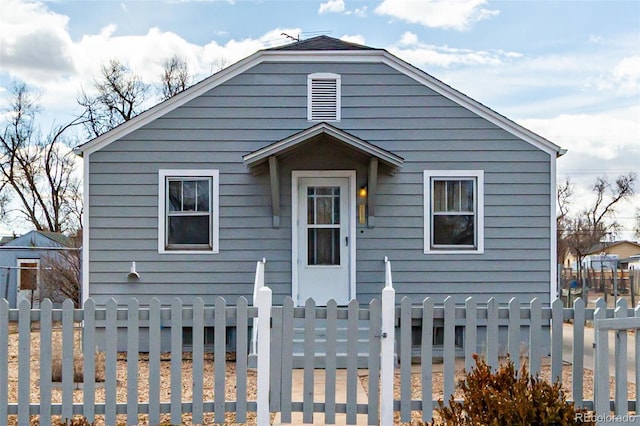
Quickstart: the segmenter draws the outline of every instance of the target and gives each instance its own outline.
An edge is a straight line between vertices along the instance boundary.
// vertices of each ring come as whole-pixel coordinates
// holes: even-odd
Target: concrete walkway
[[[303,402],[304,373],[304,369],[294,369],[292,377],[292,402]],[[347,391],[347,369],[338,369],[336,372],[336,403],[345,403]],[[314,372],[314,402],[324,402],[325,384],[325,374],[324,370],[316,369]],[[273,425],[282,425],[286,424],[297,425],[302,424],[303,414],[295,411],[292,415],[292,423],[282,423],[280,413],[276,413]],[[367,394],[360,380],[357,380],[357,402],[367,404]],[[324,413],[314,413],[313,418],[313,425],[325,425],[324,418]],[[336,413],[335,425],[346,425],[346,414],[342,413]],[[367,414],[357,414],[357,425],[367,425]],[[363,370],[363,374],[368,374],[367,370]]]
[[[594,343],[594,329],[591,327],[585,327],[584,346],[584,356],[583,364],[586,369],[592,370],[594,366],[594,358],[595,360],[593,341]],[[635,334],[629,333],[627,339],[627,380],[631,383],[635,383]],[[571,364],[572,360],[573,334],[573,324],[563,323],[563,361],[567,363]],[[609,370],[612,377],[615,375],[615,331],[609,331]]]

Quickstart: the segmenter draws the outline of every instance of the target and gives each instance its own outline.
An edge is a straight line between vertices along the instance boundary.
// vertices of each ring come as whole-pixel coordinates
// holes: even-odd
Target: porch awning
[[[269,172],[272,198],[273,226],[278,228],[280,221],[280,203],[278,159],[301,147],[305,144],[326,137],[343,144],[364,155],[369,157],[368,186],[368,203],[369,218],[368,223],[370,227],[374,226],[375,217],[376,193],[378,170],[379,163],[383,164],[388,174],[393,175],[402,166],[404,159],[397,155],[335,127],[325,122],[321,122],[309,128],[243,156],[243,163],[255,174],[259,174],[268,167]]]
[[[391,174],[402,166],[403,158],[333,126],[325,122],[322,122],[318,124],[258,150],[243,156],[243,162],[252,170],[261,164],[267,161],[269,157],[274,156],[278,157],[300,147],[300,145],[313,140],[320,136],[326,135],[356,150],[375,158],[389,167]]]

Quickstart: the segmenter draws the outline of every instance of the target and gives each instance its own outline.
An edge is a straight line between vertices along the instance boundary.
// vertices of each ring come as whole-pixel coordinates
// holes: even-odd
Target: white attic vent
[[[340,108],[341,86],[340,75],[331,73],[317,73],[308,75],[308,121],[340,121]]]

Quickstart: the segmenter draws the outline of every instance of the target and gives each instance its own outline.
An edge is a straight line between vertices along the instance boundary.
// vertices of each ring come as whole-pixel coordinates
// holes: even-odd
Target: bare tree
[[[166,100],[187,88],[191,84],[192,78],[190,74],[186,60],[176,55],[164,61],[164,68],[161,77],[161,94],[162,100]]]
[[[216,73],[224,69],[228,66],[228,62],[226,58],[222,57],[219,57],[212,61],[210,69],[211,73]]]
[[[598,177],[592,188],[595,198],[592,205],[576,215],[569,217],[565,208],[565,217],[558,234],[562,236],[558,241],[558,249],[564,244],[576,257],[578,272],[578,278],[582,279],[582,272],[581,263],[583,258],[608,236],[614,236],[620,231],[620,226],[615,220],[616,207],[619,202],[627,199],[635,193],[634,187],[638,176],[633,172],[617,177],[613,183],[606,177]],[[564,199],[564,205],[568,208],[568,200]],[[560,215],[563,210],[561,206]],[[572,194],[569,193],[569,200]]]
[[[64,126],[55,128],[46,136],[42,136],[36,124],[37,116],[40,110],[37,101],[37,96],[21,83],[15,83],[11,89],[10,105],[4,109],[7,118],[4,126],[0,131],[0,197],[2,201],[0,212],[0,220],[7,222],[18,217],[32,224],[35,229],[63,232],[80,228],[81,204],[80,182],[76,172],[76,156],[72,151],[70,142],[65,135],[65,131],[78,122],[74,121]]]
[[[81,293],[81,257],[82,231],[80,231],[73,236],[69,238],[70,246],[68,250],[57,250],[49,252],[41,258],[41,290],[40,295],[41,299],[48,298],[55,302],[62,302],[66,299],[71,299],[74,303],[76,307],[80,307]]]
[[[565,258],[569,251],[569,246],[567,236],[570,221],[569,216],[569,211],[575,188],[573,184],[568,177],[562,184],[558,185],[557,190],[558,216],[557,214],[557,264],[563,264]]]
[[[83,89],[77,101],[84,109],[82,117],[86,128],[90,136],[97,137],[122,123],[131,119],[141,112],[144,104],[149,94],[149,86],[136,74],[116,59],[112,59],[101,67],[101,77],[93,83],[98,95],[91,97]]]

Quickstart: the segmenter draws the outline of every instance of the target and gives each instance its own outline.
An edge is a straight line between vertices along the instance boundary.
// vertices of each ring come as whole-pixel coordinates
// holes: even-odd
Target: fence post
[[[394,380],[394,353],[395,331],[395,291],[392,284],[391,269],[390,261],[385,256],[385,287],[382,292],[382,318],[381,341],[381,369],[380,373],[381,389],[381,416],[380,420],[382,425],[389,425],[393,424],[393,412],[394,398],[393,394]]]
[[[258,321],[262,326],[259,328],[257,337],[258,341],[257,347],[258,351],[257,358],[257,426],[268,426],[270,423],[269,400],[269,389],[270,385],[269,381],[270,371],[270,325],[272,301],[272,293],[270,288],[262,286],[258,291],[257,297],[258,317]]]
[[[634,341],[635,349],[634,353],[636,354],[635,359],[635,378],[636,412],[638,412],[640,408],[640,355],[640,331],[636,330],[635,332]],[[635,317],[640,317],[640,305],[635,307],[634,312]],[[633,283],[630,284],[633,285]]]
[[[254,282],[253,301],[253,305],[256,306],[257,304],[258,292],[264,285],[264,274],[265,268],[266,258],[261,259],[263,260],[257,262]],[[257,350],[257,344],[258,322],[258,318],[254,318],[252,322],[252,350],[251,354],[256,356]]]
[[[597,307],[594,313],[595,342],[596,346],[595,353],[594,384],[594,407],[597,416],[604,416],[608,415],[610,406],[609,401],[609,382],[608,345],[608,330],[601,330],[598,319],[606,318],[606,308]]]
[[[615,415],[624,415],[628,413],[627,383],[628,379],[627,366],[628,368],[627,343],[627,336],[628,330],[615,330],[615,345],[614,350],[615,362],[615,374],[614,411]],[[617,300],[614,315],[615,318],[624,318],[628,316],[628,308],[626,299],[621,298]]]

